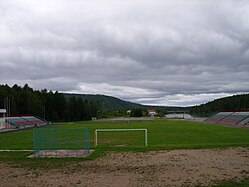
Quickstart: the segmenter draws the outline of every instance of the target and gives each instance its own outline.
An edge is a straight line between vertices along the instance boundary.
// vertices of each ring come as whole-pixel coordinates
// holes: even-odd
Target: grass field
[[[119,123],[99,123],[87,122],[65,123],[58,125],[53,125],[53,127],[57,126],[60,128],[72,128],[89,127],[90,129],[91,148],[98,150],[130,150],[134,151],[153,150],[183,149],[210,148],[223,148],[233,146],[249,146],[249,130],[247,129],[234,128],[221,126],[210,125],[206,125],[195,122],[168,120],[163,120],[147,121],[141,122]],[[33,129],[4,134],[0,134],[0,149],[33,149]],[[144,146],[144,132],[122,132],[118,133],[114,132],[110,133],[99,133],[99,143],[98,147],[94,147],[94,133],[95,129],[102,129],[105,128],[111,129],[114,128],[144,128],[148,129],[148,147]],[[116,145],[125,145],[120,147]]]
[[[158,150],[189,149],[219,148],[236,147],[249,147],[249,129],[234,128],[230,127],[211,125],[207,125],[196,122],[192,122],[177,120],[170,120],[165,119],[161,120],[139,122],[139,121],[127,123],[112,123],[82,122],[53,124],[52,126],[64,129],[71,128],[89,127],[90,131],[91,149],[96,150],[87,160],[92,160],[106,154],[106,151],[131,151],[140,152]],[[30,171],[35,174],[38,170],[39,175],[37,177],[44,174],[48,171],[58,171],[54,173],[64,172],[66,168],[73,168],[72,170],[78,170],[85,167],[82,161],[86,160],[81,158],[47,159],[31,159],[25,158],[32,153],[30,152],[0,152],[0,163],[4,164],[8,163],[16,168],[20,168],[25,170],[25,172]],[[5,134],[0,134],[0,149],[21,150],[28,149],[33,150],[33,129],[32,129]],[[122,132],[118,133],[114,132],[108,133],[101,133],[98,135],[99,139],[97,148],[94,145],[94,131],[97,129],[113,129],[116,128],[146,128],[148,131],[148,147],[144,146],[144,132]],[[227,180],[218,181],[216,186],[249,186],[248,177],[243,176],[242,180],[238,181],[232,178]],[[152,170],[151,166],[146,169],[142,164],[141,168],[137,166],[134,166],[133,170],[143,171],[142,175],[148,176],[145,174],[150,171],[153,173],[157,172],[158,168]],[[118,168],[112,170],[118,172],[114,175],[118,175],[119,166],[108,164],[102,168],[104,173],[111,167],[118,167]],[[128,173],[130,173],[130,166],[123,165],[121,168]],[[90,166],[87,170],[89,173],[95,166],[95,164],[92,165],[88,162]],[[101,175],[101,169],[99,173],[95,171],[91,174],[97,176]],[[119,152],[125,155],[127,153]],[[159,166],[163,168],[164,164]],[[65,134],[61,134],[62,138]],[[171,163],[177,159],[176,157]],[[21,175],[18,179],[22,179]],[[168,169],[171,165],[167,166]]]

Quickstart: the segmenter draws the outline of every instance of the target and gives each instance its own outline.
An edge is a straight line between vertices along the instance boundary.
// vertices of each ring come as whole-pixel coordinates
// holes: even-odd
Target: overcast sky
[[[27,83],[36,90],[45,88],[63,92],[111,95],[129,101],[145,104],[186,106],[200,104],[221,97],[241,93],[249,93],[249,1],[230,0],[145,0],[25,0],[0,0],[0,84],[18,84],[22,86]]]

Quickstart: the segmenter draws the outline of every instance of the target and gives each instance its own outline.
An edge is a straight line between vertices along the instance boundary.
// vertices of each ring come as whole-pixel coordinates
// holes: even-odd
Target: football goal
[[[33,157],[44,158],[49,158],[58,157],[56,158],[65,157],[87,157],[90,153],[90,130],[88,127],[80,128],[70,128],[50,127],[44,127],[40,128],[34,128],[33,131],[33,136],[34,152]]]
[[[109,140],[117,143],[118,144],[122,142],[122,140],[131,141],[129,142],[135,144],[135,142],[144,142],[143,145],[148,146],[148,140],[147,129],[96,129],[95,132],[95,146],[98,146],[99,142],[102,146],[104,141],[107,141],[108,138]],[[101,134],[101,135],[105,134],[105,137],[100,138],[100,132]],[[142,133],[133,133],[137,131],[143,132]],[[118,133],[120,132],[124,132],[122,134]]]

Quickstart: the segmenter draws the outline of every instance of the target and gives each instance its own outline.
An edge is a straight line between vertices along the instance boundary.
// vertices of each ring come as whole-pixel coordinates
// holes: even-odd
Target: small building
[[[153,109],[149,109],[151,110],[147,110],[149,116],[153,116],[157,115],[157,112]]]
[[[6,114],[6,109],[0,109],[0,118],[4,118]]]
[[[171,111],[167,111],[167,114],[165,116],[166,118],[170,118],[183,119],[191,119],[192,117],[189,113],[188,115],[189,111],[187,110],[173,110]]]
[[[131,114],[131,110],[127,110],[126,113],[130,115]]]

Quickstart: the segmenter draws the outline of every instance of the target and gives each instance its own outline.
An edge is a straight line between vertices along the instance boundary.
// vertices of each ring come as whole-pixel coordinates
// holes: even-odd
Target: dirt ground
[[[40,170],[30,170],[22,168],[15,168],[4,163],[0,163],[0,182],[0,186],[74,186],[116,186],[120,187],[141,186],[195,186],[195,185],[208,186],[220,180],[235,179],[239,180],[249,176],[249,148],[231,148],[227,149],[213,149],[191,150],[156,151],[144,153],[131,153],[109,152],[106,156],[90,161],[86,161],[67,165],[66,168],[52,169],[48,171]]]

